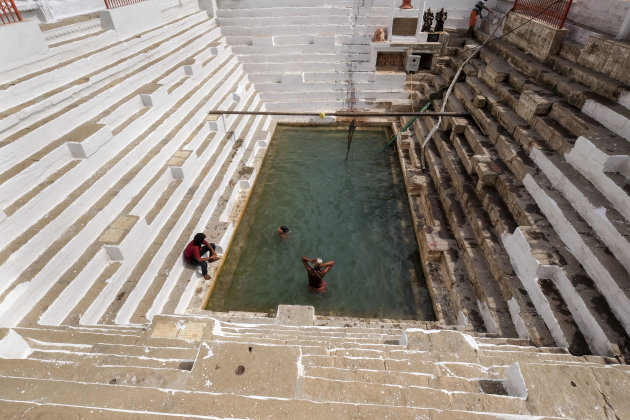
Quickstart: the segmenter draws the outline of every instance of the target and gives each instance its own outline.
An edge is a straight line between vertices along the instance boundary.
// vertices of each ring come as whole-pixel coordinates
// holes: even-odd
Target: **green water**
[[[388,139],[384,130],[359,130],[355,132],[348,160],[344,161],[347,144],[347,131],[342,129],[278,126],[236,235],[219,274],[207,309],[217,311],[238,310],[242,311],[275,312],[279,304],[313,305],[317,315],[328,315],[433,320],[432,305],[425,285],[403,180],[397,160],[382,150]],[[323,295],[307,287],[307,275],[300,259],[302,255],[337,262],[324,278],[329,285]],[[281,224],[290,227],[287,240],[281,239],[276,231]],[[416,285],[417,295],[414,299],[412,281]]]

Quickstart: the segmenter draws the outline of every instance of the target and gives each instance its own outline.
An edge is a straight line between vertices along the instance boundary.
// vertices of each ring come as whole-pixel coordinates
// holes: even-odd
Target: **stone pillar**
[[[502,30],[504,34],[515,30],[507,36],[507,40],[535,57],[539,60],[544,62],[548,56],[557,54],[560,49],[568,31],[565,29],[557,29],[544,23],[533,20],[525,24],[530,18],[526,16],[515,13],[509,13],[505,20]]]
[[[215,11],[217,10],[216,1],[217,0],[198,0],[199,4],[199,8],[202,10],[206,10],[208,14],[209,17],[214,17],[215,15]]]
[[[48,46],[41,31],[37,22],[33,20],[0,25],[0,37],[4,46],[0,51],[0,69],[9,69],[13,63],[19,62],[29,57],[44,54],[48,52]]]

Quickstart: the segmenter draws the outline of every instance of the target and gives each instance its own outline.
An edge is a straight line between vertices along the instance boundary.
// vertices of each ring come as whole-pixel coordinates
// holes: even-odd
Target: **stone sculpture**
[[[436,22],[436,24],[434,30],[435,32],[439,32],[443,31],[444,27],[444,23],[447,18],[448,13],[442,8],[441,9],[435,16]]]
[[[383,28],[381,27],[379,27],[375,32],[373,37],[372,42],[385,42],[386,40],[385,36],[385,32]]]
[[[403,0],[403,2],[401,6],[400,5],[400,9],[413,9],[413,6],[411,4],[411,0]]]
[[[431,11],[430,7],[429,9],[428,9],[424,12],[423,17],[423,25],[421,31],[424,32],[431,32],[432,22],[433,24],[434,15]]]

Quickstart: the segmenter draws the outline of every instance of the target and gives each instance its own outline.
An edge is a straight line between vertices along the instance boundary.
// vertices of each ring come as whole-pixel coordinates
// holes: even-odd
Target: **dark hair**
[[[203,233],[196,233],[193,240],[196,245],[200,245],[202,244],[206,237],[207,236]]]
[[[283,226],[280,227],[280,229],[281,229],[283,233],[285,233],[289,232],[289,228],[283,225]]]

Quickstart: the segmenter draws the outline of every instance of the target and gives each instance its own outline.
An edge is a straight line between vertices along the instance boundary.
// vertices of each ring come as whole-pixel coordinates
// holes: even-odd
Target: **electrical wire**
[[[552,6],[561,1],[562,0],[555,0],[546,7],[539,13],[526,21],[522,24],[508,32],[496,38],[492,38],[500,26],[502,22],[513,10],[508,10],[497,24],[495,28],[488,38],[479,46],[471,54],[460,66],[452,80],[444,98],[440,112],[444,112],[449,96],[465,65],[484,47],[490,42],[495,41],[512,33],[544,13]],[[442,116],[439,116],[438,121],[429,132],[421,146],[422,150],[424,150],[424,148],[430,139],[437,130],[441,122]]]

